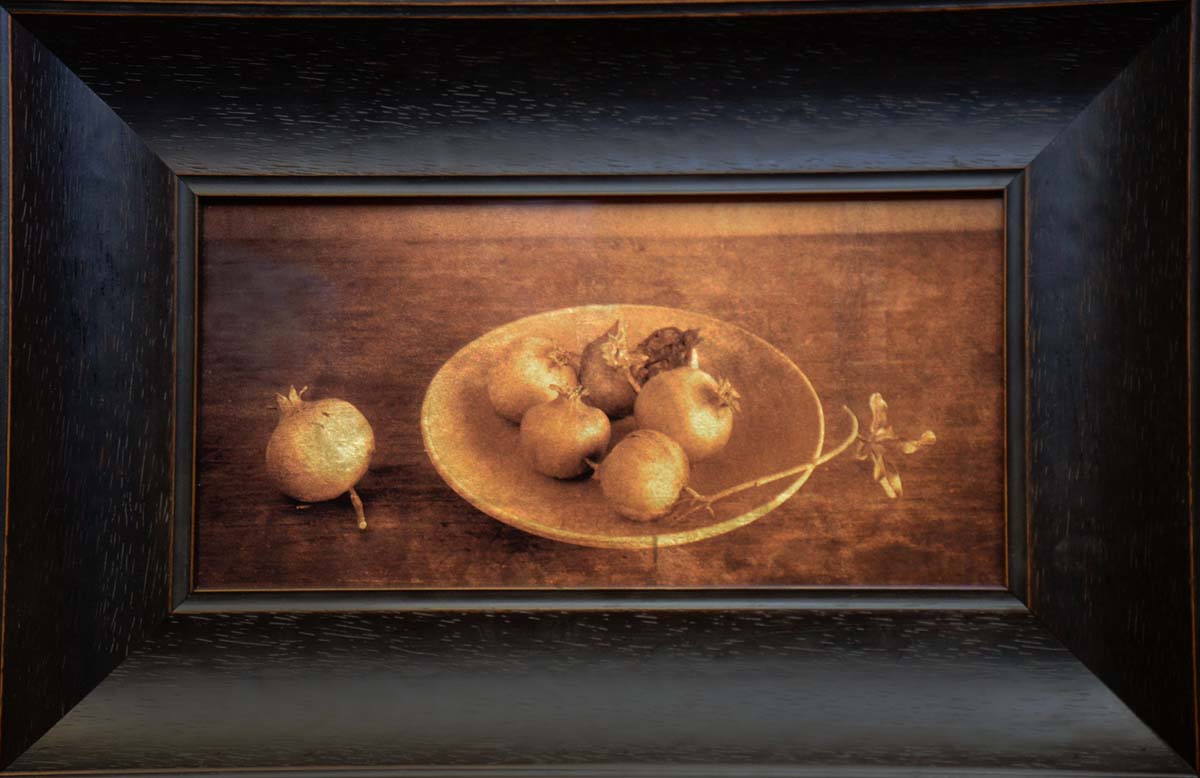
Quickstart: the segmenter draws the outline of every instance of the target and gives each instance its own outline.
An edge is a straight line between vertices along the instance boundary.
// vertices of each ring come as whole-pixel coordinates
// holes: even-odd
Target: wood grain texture
[[[214,616],[174,617],[14,766],[14,770],[140,767],[144,769],[359,765],[534,765],[623,765],[628,774],[670,765],[762,775],[794,766],[1033,769],[1186,773],[1188,768],[1026,613],[812,611],[804,613],[504,613]]]
[[[1191,553],[1193,676],[1193,691],[1196,714],[1194,723],[1195,747],[1192,764],[1200,767],[1200,577],[1197,572],[1200,561],[1200,390],[1200,272],[1200,136],[1193,124],[1189,129],[1188,206],[1189,330],[1189,388],[1190,448]],[[1194,120],[1200,105],[1200,0],[1191,0],[1190,5],[1190,35],[1189,39],[1190,83],[1187,114]]]
[[[254,12],[264,17],[307,15],[429,18],[536,15],[540,18],[568,17],[581,14],[619,16],[623,18],[653,16],[723,15],[749,12],[806,15],[838,13],[915,13],[944,11],[1026,9],[1031,6],[1050,7],[1080,5],[1080,0],[884,0],[758,0],[754,1],[722,0],[573,0],[569,3],[556,0],[522,0],[518,3],[494,0],[117,0],[18,0],[6,5],[18,14],[57,12],[82,14],[102,9],[123,15],[175,15],[236,16]],[[1088,0],[1090,5],[1122,4],[1159,2],[1163,0]]]
[[[1128,772],[1108,770],[1043,770],[1031,771],[1019,768],[1003,768],[923,767],[917,770],[903,767],[871,766],[789,765],[785,766],[739,765],[577,765],[480,766],[476,765],[383,767],[283,768],[274,769],[244,768],[220,771],[219,778],[914,778],[1059,778],[1177,778],[1177,772]],[[121,775],[121,771],[100,772],[84,770],[52,772],[56,778],[90,778],[94,776]],[[179,778],[181,772],[168,770],[148,770],[135,773],[141,778]],[[12,778],[48,775],[40,772],[12,772]]]
[[[1167,3],[983,12],[738,18],[523,20],[188,19],[22,15],[22,21],[114,108],[177,173],[220,174],[588,174],[779,172],[1010,168],[1024,166],[1111,80],[1176,7]],[[888,67],[880,67],[880,51],[888,51]]]
[[[96,96],[17,23],[12,32],[13,167],[10,491],[7,540],[3,700],[0,763],[8,763],[107,674],[137,639],[166,613],[168,585],[172,385],[173,176]]]
[[[480,766],[476,765],[383,767],[283,768],[274,769],[244,768],[220,771],[219,778],[914,778],[1060,778],[1177,778],[1177,772],[1139,772],[1135,774],[1109,770],[1038,770],[1033,772],[1018,768],[1001,768],[923,767],[919,769],[886,766],[762,765],[577,765]],[[101,771],[74,770],[51,773],[58,778],[87,778],[125,774],[120,771]],[[168,770],[148,770],[135,773],[141,778],[179,778],[181,772]],[[12,778],[26,778],[48,775],[40,772],[12,772]]]
[[[204,207],[202,227],[195,579],[199,588],[763,586],[769,585],[1004,585],[1003,214],[999,197],[815,201],[772,199],[402,201],[397,203],[219,203]],[[425,455],[419,427],[421,404],[433,374],[456,351],[492,328],[533,313],[578,305],[618,302],[664,305],[702,312],[753,331],[796,361],[822,396],[832,441],[849,431],[837,409],[848,404],[869,424],[868,395],[877,390],[891,401],[891,422],[908,438],[934,428],[940,443],[912,457],[891,457],[905,477],[906,497],[890,501],[871,477],[870,466],[847,456],[821,469],[789,503],[746,528],[696,544],[638,551],[584,548],[536,537],[499,523],[474,509],[445,485]],[[278,418],[271,398],[290,384],[309,387],[312,398],[339,397],[358,405],[374,426],[378,451],[360,488],[373,529],[359,533],[345,499],[298,510],[267,481],[262,453]]]
[[[1187,280],[1188,24],[1183,14],[1029,167],[1030,462],[1031,609],[1172,746],[1190,759],[1195,755],[1191,589],[1189,574]]]
[[[8,444],[9,352],[11,241],[11,138],[6,134],[0,140],[0,352],[5,355],[0,365],[3,375],[0,385],[0,410],[5,426],[5,443],[0,448],[0,477],[5,497],[0,503],[0,741],[3,734],[3,714],[4,677],[3,654],[7,608],[6,570],[8,523]],[[10,77],[11,59],[11,32],[12,18],[6,11],[0,10],[0,127],[11,127]],[[0,766],[6,763],[0,758]]]
[[[275,0],[248,2],[225,0],[10,0],[5,7],[22,18],[45,15],[151,17],[227,19],[261,18],[276,19],[338,18],[399,20],[422,19],[637,19],[777,17],[875,13],[880,14],[1012,10],[1114,5],[1157,4],[1165,0],[943,0],[581,0],[577,2],[556,2],[549,0],[509,3],[486,0],[461,2],[437,0],[345,0],[341,2],[318,2]]]

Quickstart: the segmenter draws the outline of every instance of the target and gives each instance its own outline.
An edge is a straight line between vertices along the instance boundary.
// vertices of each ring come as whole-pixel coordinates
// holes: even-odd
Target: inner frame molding
[[[924,603],[939,601],[939,594],[906,588],[789,586],[777,591],[771,587],[703,589],[592,589],[561,591],[470,589],[340,589],[200,591],[195,589],[193,508],[196,402],[197,272],[199,238],[198,215],[206,202],[265,202],[278,198],[352,198],[379,203],[408,199],[531,198],[778,195],[866,197],[970,193],[1003,197],[1004,215],[1005,510],[1006,514],[1005,589],[1024,602],[1027,561],[1025,549],[1025,500],[1011,497],[1024,494],[1026,432],[1024,418],[1024,259],[1022,178],[1017,171],[947,172],[902,174],[717,175],[711,176],[615,176],[359,177],[197,176],[180,179],[179,202],[177,409],[176,506],[173,537],[172,606],[183,612],[241,611],[263,607],[321,611],[351,602],[365,609],[402,609],[427,607],[502,607],[505,602],[588,608],[683,604],[705,607],[702,603],[733,605],[759,598],[760,606],[794,608],[852,597],[884,605],[904,601],[903,592],[912,592]],[[975,602],[993,602],[988,607],[1011,607],[1011,601],[967,589],[960,593]],[[946,605],[959,608],[964,602],[956,592]]]

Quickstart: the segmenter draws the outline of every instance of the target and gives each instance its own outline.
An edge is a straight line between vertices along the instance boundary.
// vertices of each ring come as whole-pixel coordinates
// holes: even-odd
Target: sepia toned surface
[[[198,588],[713,587],[803,585],[1001,585],[1004,579],[1002,206],[999,198],[847,200],[714,198],[665,200],[565,200],[217,203],[202,212],[195,578]],[[891,405],[891,422],[903,437],[936,430],[937,446],[893,461],[903,475],[905,496],[891,501],[871,478],[870,464],[844,455],[819,469],[793,498],[756,522],[719,537],[674,547],[630,550],[588,548],[536,537],[488,517],[463,500],[440,478],[421,446],[420,415],[426,388],[444,362],[474,339],[515,319],[560,308],[600,303],[649,304],[694,311],[742,327],[779,349],[808,376],[826,409],[832,438],[846,427],[832,412],[845,403],[869,425],[868,395],[879,391]],[[276,422],[274,393],[308,384],[310,398],[340,397],[357,405],[374,426],[378,452],[359,488],[372,528],[358,532],[348,498],[300,509],[267,482],[262,452]]]

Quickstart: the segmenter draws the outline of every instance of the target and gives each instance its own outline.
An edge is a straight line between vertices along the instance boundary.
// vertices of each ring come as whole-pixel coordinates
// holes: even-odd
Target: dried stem
[[[788,477],[799,475],[831,460],[842,453],[859,438],[859,425],[857,417],[847,406],[842,407],[850,418],[852,427],[850,434],[835,448],[821,455],[814,461],[732,486],[710,495],[703,495],[690,488],[685,489],[689,501],[685,510],[679,516],[685,516],[702,509],[712,512],[712,504],[747,490],[763,486]]]
[[[348,492],[357,517],[359,530],[367,530],[364,506],[362,501],[355,489],[351,487]]]
[[[631,368],[629,366],[625,366],[622,371],[626,379],[635,392],[636,393],[641,393],[642,387],[633,376]]]
[[[635,354],[629,350],[626,327],[623,321],[618,320],[606,335],[607,339],[601,347],[601,355],[604,362],[610,368],[619,372],[638,394],[641,390],[641,385],[633,375],[633,368],[644,363],[647,358],[645,354]]]

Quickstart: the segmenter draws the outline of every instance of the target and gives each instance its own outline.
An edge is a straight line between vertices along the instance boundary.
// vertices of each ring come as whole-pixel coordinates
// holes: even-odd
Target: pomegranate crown
[[[608,367],[616,369],[632,369],[641,367],[647,360],[647,355],[630,351],[626,325],[622,320],[617,320],[605,334],[605,340],[601,347],[601,356]]]
[[[556,345],[548,352],[548,357],[552,365],[563,367],[571,367],[578,370],[578,357],[574,354]]]
[[[297,410],[304,402],[302,398],[303,394],[308,390],[308,386],[304,386],[301,390],[297,391],[294,386],[290,386],[288,396],[277,393],[275,397],[277,406],[281,414],[285,416]]]
[[[741,408],[741,395],[727,379],[723,378],[718,381],[717,392],[718,401],[723,406],[728,407],[735,412],[740,412]]]
[[[569,388],[565,388],[556,384],[552,384],[549,388],[558,393],[559,396],[571,400],[582,401],[582,398],[589,394],[588,390],[580,384]]]

